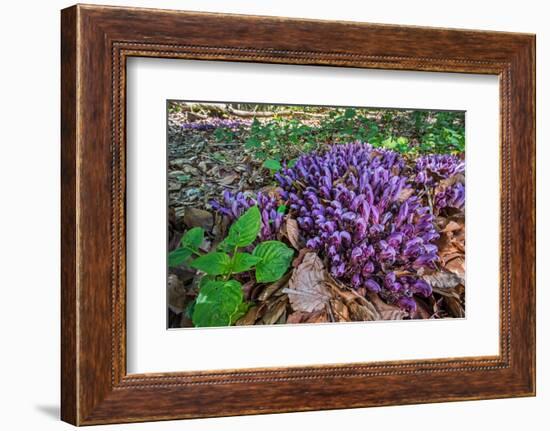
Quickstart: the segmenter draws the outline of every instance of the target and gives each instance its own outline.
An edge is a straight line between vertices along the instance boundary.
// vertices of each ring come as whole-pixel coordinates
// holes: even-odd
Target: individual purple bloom
[[[402,309],[410,313],[416,311],[416,303],[414,299],[410,297],[404,296],[397,300],[397,305]]]
[[[381,291],[382,289],[381,287],[374,279],[370,278],[366,280],[364,284],[367,289],[372,292],[377,293]]]
[[[421,279],[419,279],[412,285],[411,289],[413,293],[419,294],[424,297],[429,297],[432,293],[432,287],[425,281]]]

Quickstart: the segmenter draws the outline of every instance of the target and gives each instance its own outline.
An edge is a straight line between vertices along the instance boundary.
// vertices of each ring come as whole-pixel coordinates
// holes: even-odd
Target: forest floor
[[[277,237],[295,249],[295,255],[288,272],[280,279],[271,283],[258,283],[251,279],[243,284],[244,295],[250,306],[245,314],[236,321],[236,325],[345,322],[354,321],[464,317],[465,230],[464,211],[441,214],[435,217],[435,225],[440,236],[436,242],[439,260],[436,270],[422,276],[432,286],[432,293],[427,298],[415,296],[417,307],[413,312],[404,310],[395,304],[384,301],[378,294],[362,289],[355,289],[335,279],[325,267],[327,262],[305,247],[295,219],[289,214],[286,218]],[[186,230],[196,227],[203,228],[207,235],[201,246],[202,252],[208,252],[219,243],[227,232],[229,220],[211,207],[211,201],[220,200],[226,191],[234,193],[247,191],[273,193],[276,188],[272,173],[244,147],[248,129],[238,130],[226,142],[216,134],[216,129],[199,130],[182,128],[182,124],[190,123],[186,112],[171,112],[168,119],[168,152],[169,250],[175,250]],[[168,270],[168,292],[169,326],[173,328],[194,326],[189,311],[198,294],[200,274],[186,264]],[[226,114],[224,118],[239,121],[241,117]],[[305,296],[294,294],[299,286],[306,292]],[[312,125],[316,119],[307,119]]]

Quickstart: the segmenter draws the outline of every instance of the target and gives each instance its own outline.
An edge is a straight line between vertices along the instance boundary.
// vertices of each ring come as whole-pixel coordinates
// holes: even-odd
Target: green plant
[[[200,228],[191,228],[182,238],[178,248],[169,253],[169,266],[176,267],[187,261],[192,268],[204,273],[199,283],[199,292],[189,312],[195,327],[226,326],[233,324],[248,311],[249,305],[244,299],[241,282],[235,279],[236,275],[254,270],[256,281],[261,283],[272,282],[282,277],[287,271],[294,253],[288,246],[279,241],[270,240],[258,243],[251,253],[242,250],[251,248],[257,238],[261,227],[261,216],[258,206],[251,207],[230,226],[227,237],[218,245],[217,249],[206,254],[201,253],[200,247],[204,239],[204,230]],[[192,255],[197,257],[190,261]]]

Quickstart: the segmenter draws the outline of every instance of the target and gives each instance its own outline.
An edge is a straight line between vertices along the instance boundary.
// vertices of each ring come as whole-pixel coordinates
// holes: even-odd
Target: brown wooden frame
[[[62,49],[62,327],[62,378],[61,419],[77,425],[374,406],[535,395],[535,35],[340,22],[78,5],[62,11],[61,43]],[[127,375],[125,361],[125,93],[126,59],[133,56],[232,61],[491,74],[500,76],[501,158],[501,211],[500,352],[499,356],[300,367]]]

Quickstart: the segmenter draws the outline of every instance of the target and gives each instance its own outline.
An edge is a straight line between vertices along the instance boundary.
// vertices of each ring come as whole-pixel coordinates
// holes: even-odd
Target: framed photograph
[[[535,36],[521,34],[81,5],[62,10],[62,420],[81,425],[527,396],[535,395]]]

